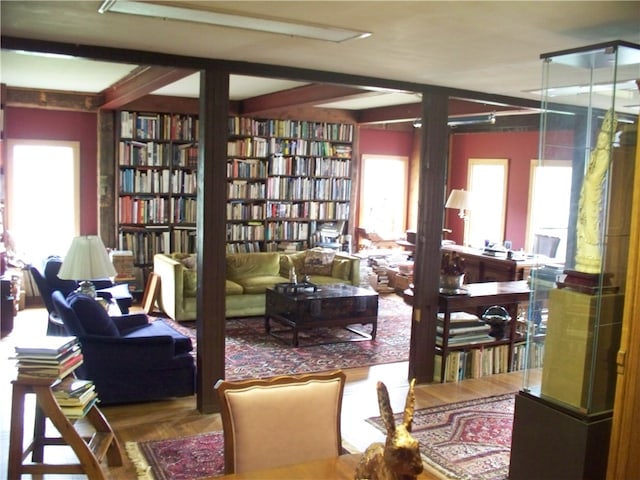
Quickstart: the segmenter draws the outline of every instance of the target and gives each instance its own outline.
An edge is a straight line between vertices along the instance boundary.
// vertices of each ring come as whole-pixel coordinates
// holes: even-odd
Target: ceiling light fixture
[[[307,24],[285,20],[260,18],[237,14],[224,13],[165,5],[145,2],[114,0],[104,0],[98,9],[99,13],[113,12],[152,17],[168,20],[178,20],[202,23],[225,27],[237,28],[334,42],[338,43],[353,39],[369,37],[372,33],[321,25]]]
[[[496,116],[494,112],[489,114],[481,115],[466,116],[456,117],[449,117],[447,122],[448,126],[453,127],[462,125],[483,124],[495,124]],[[418,118],[413,121],[413,128],[422,128],[422,119]]]

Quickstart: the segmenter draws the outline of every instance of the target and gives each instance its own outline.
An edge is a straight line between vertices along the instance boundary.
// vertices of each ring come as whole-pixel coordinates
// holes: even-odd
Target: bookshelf
[[[139,267],[151,267],[154,253],[176,251],[195,252],[196,203],[197,199],[198,123],[197,116],[180,114],[121,111],[118,116],[117,163],[117,178],[118,206],[117,210],[118,250],[132,251],[135,265]]]
[[[320,227],[330,224],[339,225],[344,229],[350,217],[352,157],[354,126],[349,124],[288,120],[265,119],[231,116],[229,120],[229,134],[227,150],[227,169],[228,189],[226,241],[228,253],[260,251],[299,250],[311,247],[320,242]]]
[[[526,281],[510,281],[508,282],[490,282],[465,285],[466,293],[457,295],[439,294],[439,311],[436,328],[436,340],[434,377],[442,382],[455,382],[465,378],[473,378],[511,371],[518,368],[524,345],[524,335],[516,329],[518,304],[529,301],[530,291]],[[477,320],[486,308],[495,305],[503,305],[509,312],[511,320],[506,330],[504,338],[499,339],[488,336],[488,329]]]
[[[230,115],[228,122],[227,167],[226,243],[228,253],[260,251],[301,250],[321,243],[321,227],[339,226],[346,235],[351,212],[353,142],[355,127],[351,124],[292,120],[260,119]],[[155,252],[195,252],[197,139],[198,121],[195,115],[122,111],[119,115],[117,148],[118,168],[118,206],[117,211],[118,249],[132,251],[136,267],[150,267]]]

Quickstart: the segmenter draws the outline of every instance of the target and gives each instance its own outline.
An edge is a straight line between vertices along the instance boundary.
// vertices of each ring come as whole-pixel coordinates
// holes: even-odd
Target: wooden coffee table
[[[266,332],[272,334],[271,319],[289,328],[293,335],[292,346],[298,346],[298,333],[302,330],[309,330],[321,327],[342,327],[360,336],[350,341],[375,339],[377,331],[378,296],[375,291],[348,285],[335,284],[337,285],[319,285],[315,291],[311,288],[288,291],[277,288],[269,288],[266,292],[265,327]],[[355,324],[372,324],[372,329],[370,335],[350,326]]]

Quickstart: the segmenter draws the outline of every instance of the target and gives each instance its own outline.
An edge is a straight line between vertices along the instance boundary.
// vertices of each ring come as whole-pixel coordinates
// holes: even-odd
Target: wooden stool
[[[102,480],[106,478],[99,463],[106,455],[109,466],[122,466],[122,452],[119,443],[106,419],[95,405],[91,407],[85,418],[95,428],[95,432],[90,438],[83,438],[76,430],[70,420],[62,412],[53,394],[51,387],[55,380],[49,379],[20,379],[12,382],[13,387],[8,466],[8,480],[19,480],[22,474],[66,474],[85,473],[90,480]],[[44,447],[49,445],[70,445],[81,463],[73,464],[44,464]],[[23,452],[24,420],[24,399],[29,392],[36,395],[37,405],[35,414],[34,437],[29,446]],[[45,423],[47,417],[60,433],[61,437],[45,437]],[[23,463],[31,452],[32,463]]]

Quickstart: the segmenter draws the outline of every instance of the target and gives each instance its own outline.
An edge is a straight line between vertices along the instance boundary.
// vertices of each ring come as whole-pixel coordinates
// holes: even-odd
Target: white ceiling
[[[1,35],[16,37],[159,52],[173,54],[281,65],[448,87],[539,100],[532,91],[540,88],[542,65],[539,55],[618,39],[640,44],[640,7],[637,1],[512,2],[412,1],[190,1],[174,2],[186,7],[208,8],[260,17],[269,17],[373,32],[370,37],[338,43],[187,22],[110,13],[98,14],[99,1],[23,1],[1,0]],[[13,53],[2,50],[0,82],[10,86],[88,92],[101,92],[136,67],[75,59],[63,59]],[[233,75],[230,88],[233,101],[301,85],[287,80],[259,79]],[[342,108],[356,108],[416,102],[414,94],[378,95],[332,106]],[[155,93],[196,97],[198,93],[198,75],[193,75]]]

